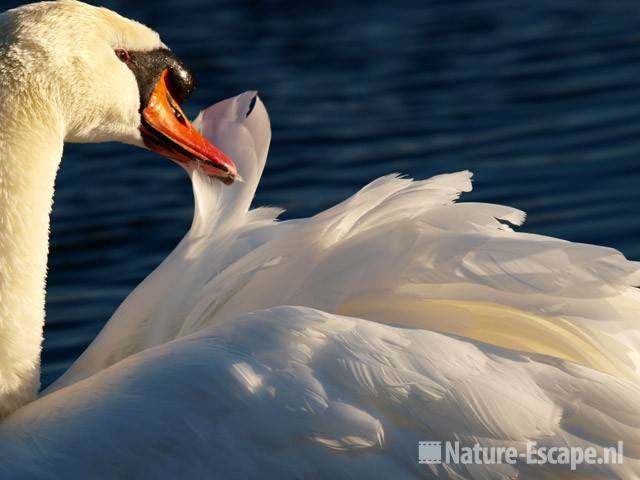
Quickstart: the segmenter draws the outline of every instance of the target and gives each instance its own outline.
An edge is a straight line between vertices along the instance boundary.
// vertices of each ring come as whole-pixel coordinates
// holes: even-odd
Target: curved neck
[[[0,206],[0,418],[32,399],[38,391],[40,355],[44,317],[45,285],[49,235],[49,216],[52,204],[56,173],[62,156],[64,133],[63,122],[45,102],[38,102],[26,95],[17,95],[10,99],[0,98]]]

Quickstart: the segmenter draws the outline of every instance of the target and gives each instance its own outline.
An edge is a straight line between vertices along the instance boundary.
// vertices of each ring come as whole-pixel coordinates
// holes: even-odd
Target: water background
[[[497,202],[519,207],[529,214],[524,230],[619,248],[630,258],[640,259],[640,28],[638,1],[534,0],[347,2],[168,0],[144,1],[104,0],[103,5],[152,26],[197,75],[198,87],[186,109],[190,115],[221,99],[249,89],[258,89],[271,115],[273,134],[272,151],[254,204],[286,207],[285,218],[311,215],[343,199],[374,178],[392,171],[418,178],[465,169],[475,172],[474,192],[464,195],[465,200]],[[58,179],[53,219],[42,383],[49,384],[82,352],[121,301],[171,250],[188,229],[192,212],[191,186],[181,169],[156,155],[124,145],[68,145]],[[19,2],[0,2],[5,9]]]

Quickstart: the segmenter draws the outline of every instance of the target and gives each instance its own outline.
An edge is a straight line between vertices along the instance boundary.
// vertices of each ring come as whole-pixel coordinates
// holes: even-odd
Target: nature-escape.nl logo
[[[526,451],[519,451],[514,447],[484,447],[477,443],[472,446],[461,446],[460,442],[420,441],[418,445],[418,460],[420,464],[487,464],[506,464],[513,465],[519,462],[534,465],[552,464],[557,465],[568,465],[571,470],[576,470],[577,466],[582,464],[597,465],[609,464],[614,465],[623,463],[623,442],[619,441],[616,447],[603,447],[600,452],[594,447],[543,446],[534,441],[526,442]]]

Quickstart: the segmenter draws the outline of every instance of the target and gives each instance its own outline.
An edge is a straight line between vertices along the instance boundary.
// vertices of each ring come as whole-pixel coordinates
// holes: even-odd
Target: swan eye
[[[128,51],[123,49],[116,49],[115,52],[116,56],[123,62],[129,62],[130,60],[130,55]]]

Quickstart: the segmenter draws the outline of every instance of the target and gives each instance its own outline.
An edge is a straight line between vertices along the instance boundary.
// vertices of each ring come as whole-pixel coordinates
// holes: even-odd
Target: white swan
[[[189,163],[197,203],[192,228],[171,255],[134,291],[75,365],[40,398],[16,410],[0,423],[0,478],[406,478],[418,476],[452,478],[537,478],[562,476],[581,478],[637,478],[640,473],[639,294],[631,285],[638,280],[638,267],[614,250],[511,231],[525,219],[522,212],[503,206],[455,202],[460,193],[470,189],[470,174],[463,172],[418,182],[391,176],[377,180],[346,201],[309,219],[276,223],[277,209],[248,210],[266,159],[270,135],[268,116],[260,100],[250,91],[205,110],[194,125],[234,160],[244,181],[227,187],[205,173],[232,177],[234,166],[217,151],[209,151],[222,170]],[[12,77],[13,89],[24,87],[23,94],[3,97],[0,161],[1,361],[0,405],[8,412],[33,393],[41,331],[48,211],[66,127],[66,140],[117,140],[140,144],[138,84],[122,63],[109,61],[114,48],[147,51],[162,47],[154,33],[114,15],[73,1],[31,7],[1,18],[2,31],[16,18],[40,37],[41,24],[60,19],[57,59],[77,67],[74,80],[109,90],[104,79],[120,70],[130,103],[106,93],[100,106],[90,94],[76,95],[60,70],[55,74],[37,55],[31,62],[43,75],[39,86],[73,97],[48,105],[51,93],[33,104],[26,77]],[[524,452],[527,440],[546,446],[592,446],[599,452],[624,440],[624,463],[579,465],[575,473],[562,465],[489,465],[417,464],[419,440],[458,440],[462,445],[513,446]],[[105,57],[83,63],[69,60],[73,53],[82,55],[87,42]],[[13,72],[5,52],[0,58],[0,73]],[[69,27],[80,36],[68,45]],[[95,108],[95,114],[86,118],[80,113]],[[104,40],[116,34],[118,45]],[[31,55],[31,44],[19,54]]]

